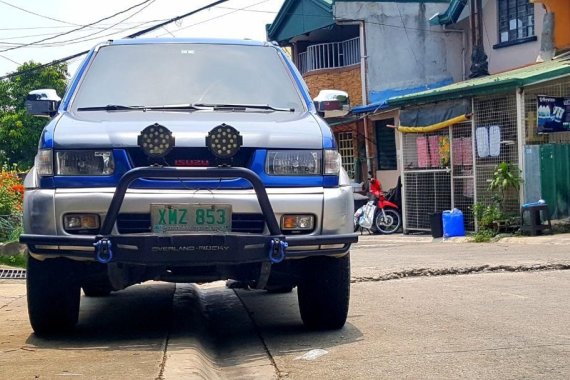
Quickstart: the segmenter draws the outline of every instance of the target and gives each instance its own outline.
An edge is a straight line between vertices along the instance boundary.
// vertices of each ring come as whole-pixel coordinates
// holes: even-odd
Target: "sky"
[[[212,3],[215,0],[98,0],[94,1],[76,0],[0,0],[0,76],[15,71],[19,64],[32,60],[36,62],[45,63],[89,49],[100,41],[119,38]],[[144,35],[143,37],[197,37],[266,39],[265,25],[272,22],[284,0],[231,0]],[[73,30],[125,10],[138,4],[142,5],[117,16],[74,32]],[[69,63],[70,75],[74,72],[83,58],[78,58]],[[56,35],[71,32],[61,37]],[[35,43],[29,46],[19,46],[31,43]],[[47,38],[45,42],[37,42]],[[14,47],[18,48],[6,51]]]

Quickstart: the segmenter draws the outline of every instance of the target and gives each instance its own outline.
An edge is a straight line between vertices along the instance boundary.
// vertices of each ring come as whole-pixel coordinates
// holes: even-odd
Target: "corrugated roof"
[[[504,92],[520,87],[527,86],[537,82],[554,78],[565,75],[570,75],[570,58],[554,60],[525,67],[505,72],[459,82],[435,89],[402,96],[395,97],[388,99],[387,103],[391,106],[403,106],[421,103],[428,103],[451,99],[469,97],[485,94],[490,94]]]

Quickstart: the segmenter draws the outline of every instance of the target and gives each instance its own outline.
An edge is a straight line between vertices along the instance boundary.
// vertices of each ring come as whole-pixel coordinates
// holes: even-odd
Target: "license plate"
[[[230,232],[232,219],[232,206],[228,204],[151,204],[151,213],[152,233],[195,232]]]

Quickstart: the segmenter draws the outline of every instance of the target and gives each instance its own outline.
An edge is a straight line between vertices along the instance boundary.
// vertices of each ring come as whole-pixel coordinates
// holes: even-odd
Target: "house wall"
[[[362,92],[360,70],[360,65],[353,65],[353,66],[331,69],[320,70],[309,72],[304,74],[303,77],[309,89],[311,98],[315,98],[322,89],[333,89],[346,91],[349,95],[351,105],[358,105],[362,104]]]
[[[437,12],[443,12],[447,9],[448,3],[438,3],[352,2],[334,2],[333,13],[338,22],[364,19],[367,63],[367,86],[369,98],[366,103],[378,101],[395,94],[400,90],[418,87],[436,83],[447,83],[463,80],[463,32],[444,31],[441,26],[430,26],[428,19]]]
[[[483,21],[484,29],[483,34],[484,48],[488,58],[490,74],[501,72],[535,63],[540,52],[541,40],[541,35],[543,27],[543,18],[545,13],[542,4],[535,4],[535,34],[537,40],[516,45],[494,48],[493,46],[499,43],[498,18],[498,4],[497,0],[489,0],[484,2],[483,11]],[[467,72],[469,72],[471,49],[471,41],[469,36],[468,43],[468,53],[465,61]],[[458,27],[469,33],[469,17],[457,24]]]

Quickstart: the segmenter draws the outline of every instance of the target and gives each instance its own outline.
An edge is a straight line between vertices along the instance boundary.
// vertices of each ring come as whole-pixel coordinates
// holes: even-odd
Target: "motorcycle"
[[[399,178],[398,185],[394,188],[385,193],[382,190],[380,182],[373,178],[370,181],[369,198],[372,198],[365,205],[356,210],[354,217],[354,232],[366,230],[372,233],[377,232],[384,234],[392,234],[400,229],[401,223],[401,217],[399,203],[401,191],[401,183]]]

